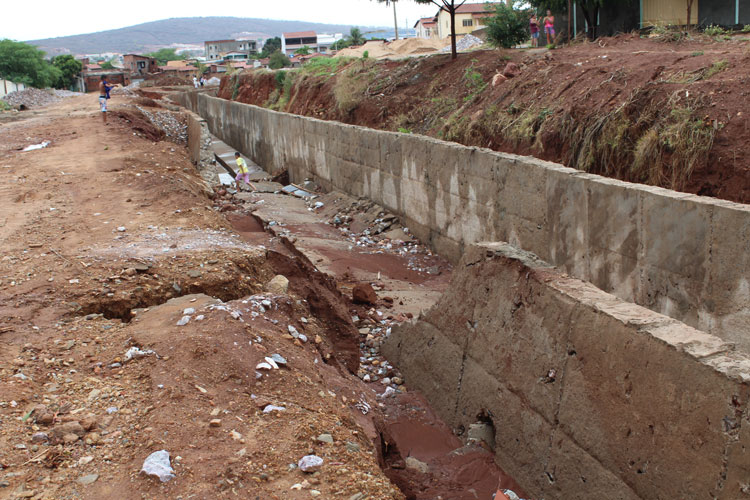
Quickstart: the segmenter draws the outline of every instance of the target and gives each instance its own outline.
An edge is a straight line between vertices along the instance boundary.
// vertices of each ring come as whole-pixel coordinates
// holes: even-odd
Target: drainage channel
[[[382,420],[374,423],[379,436],[380,466],[393,483],[410,499],[483,499],[528,498],[517,483],[494,462],[494,430],[489,420],[478,414],[476,424],[467,429],[453,430],[443,422],[421,395],[408,389],[408,381],[379,353],[379,346],[394,326],[415,316],[432,305],[448,286],[451,270],[450,265],[410,236],[408,229],[400,226],[397,219],[383,212],[381,208],[365,200],[355,200],[338,193],[321,194],[314,200],[306,200],[279,193],[255,192],[235,193],[228,188],[217,201],[221,209],[228,207],[227,220],[247,242],[272,248],[285,248],[290,255],[305,262],[330,278],[341,293],[360,335],[358,376],[376,395]]]

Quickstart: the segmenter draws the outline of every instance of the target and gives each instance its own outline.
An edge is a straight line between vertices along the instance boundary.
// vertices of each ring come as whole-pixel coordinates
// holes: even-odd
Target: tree
[[[350,31],[349,41],[351,45],[359,46],[364,44],[366,40],[362,34],[361,30],[357,27],[353,27]]]
[[[487,36],[490,43],[498,47],[510,48],[528,39],[528,25],[527,18],[522,11],[515,10],[505,4],[500,3],[496,7],[494,16],[487,21]]]
[[[115,69],[115,68],[111,60],[107,60],[99,64],[102,69],[112,70],[110,69]]]
[[[274,37],[267,40],[266,41],[261,51],[260,56],[262,58],[266,58],[271,56],[275,52],[281,49],[282,44],[280,37]]]
[[[288,57],[279,50],[270,55],[269,68],[272,69],[279,69],[290,66],[291,62]]]
[[[54,57],[51,64],[60,70],[61,74],[56,86],[63,88],[70,88],[75,81],[75,79],[82,69],[82,63],[74,58],[72,55],[60,55]]]
[[[159,65],[166,65],[168,61],[181,60],[183,59],[183,56],[177,54],[175,49],[163,48],[153,52],[144,55],[156,59]]]
[[[687,13],[686,30],[689,30],[689,28],[691,24],[691,17],[692,9],[694,2],[694,0],[686,0],[687,8]]]
[[[309,46],[303,46],[295,51],[295,55],[309,55],[311,52],[311,50]]]
[[[0,41],[0,77],[14,82],[39,88],[44,88],[52,86],[60,79],[61,71],[44,59],[44,52],[31,45],[21,42],[5,39]]]
[[[349,37],[348,37],[340,39],[332,44],[331,48],[336,51],[341,50],[347,47],[351,46],[351,41]]]
[[[452,59],[457,59],[456,36],[455,15],[458,8],[460,8],[467,0],[413,0],[417,3],[422,4],[433,4],[438,7],[440,11],[443,11],[448,13],[450,17],[451,41],[451,55]],[[389,6],[392,1],[395,5],[396,0],[376,0]]]

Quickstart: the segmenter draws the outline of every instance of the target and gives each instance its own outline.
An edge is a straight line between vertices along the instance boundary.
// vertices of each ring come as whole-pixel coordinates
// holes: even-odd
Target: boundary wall
[[[417,135],[388,132],[268,110],[264,108],[189,92],[178,95],[181,104],[205,118],[212,133],[273,173],[287,168],[293,181],[311,178],[327,189],[369,198],[399,216],[416,236],[453,262],[458,262],[466,246],[479,241],[504,241],[534,254],[575,277],[589,282],[625,301],[633,302],[750,349],[750,206],[601,177],[532,158],[461,145]]]
[[[535,498],[591,500],[717,500],[750,499],[750,454],[750,358],[722,340],[635,304],[627,303],[583,281],[571,278],[532,255],[504,243],[482,243],[469,247],[454,271],[449,289],[432,308],[416,320],[394,328],[381,350],[402,371],[409,386],[424,394],[444,420],[455,429],[468,429],[472,423],[491,421],[495,430],[494,448],[497,462]]]

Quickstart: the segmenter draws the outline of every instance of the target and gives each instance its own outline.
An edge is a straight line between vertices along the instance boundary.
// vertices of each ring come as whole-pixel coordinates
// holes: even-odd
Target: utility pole
[[[397,3],[395,0],[391,3],[393,4],[394,20],[395,35],[395,39],[398,40],[399,37],[398,32],[398,25],[397,20],[396,3]]]
[[[572,39],[571,33],[571,18],[572,14],[571,5],[571,0],[568,0],[568,9],[567,22],[568,26],[567,33],[568,42],[570,43]]]

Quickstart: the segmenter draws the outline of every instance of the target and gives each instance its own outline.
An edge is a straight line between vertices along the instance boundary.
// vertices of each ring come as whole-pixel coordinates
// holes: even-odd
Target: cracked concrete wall
[[[191,111],[185,111],[187,124],[187,145],[191,161],[197,168],[203,179],[212,184],[218,183],[218,177],[213,168],[214,159],[211,149],[211,144],[212,140],[207,121]]]
[[[414,234],[455,263],[467,245],[480,241],[505,241],[534,253],[576,277],[591,282],[603,290],[750,349],[750,210],[748,206],[600,177],[541,160],[450,143],[427,137],[382,131],[288,114],[189,92],[180,96],[181,103],[206,119],[213,133],[272,173],[287,168],[293,181],[313,178],[324,187],[370,198],[401,217]]]
[[[503,243],[481,243],[468,249],[455,270],[450,288],[436,305],[417,320],[394,329],[382,352],[404,372],[407,384],[425,394],[442,417],[455,429],[466,429],[482,415],[491,415],[496,434],[495,449],[498,463],[536,498],[559,499],[750,499],[750,422],[748,414],[750,359],[725,342],[665,316],[614,297],[581,280],[571,278],[532,255]]]

